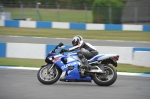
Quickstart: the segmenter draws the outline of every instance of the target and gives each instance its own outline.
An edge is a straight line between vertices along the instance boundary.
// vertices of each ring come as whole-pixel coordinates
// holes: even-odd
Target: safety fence
[[[0,12],[10,12],[11,14],[11,19],[20,19],[31,18],[32,21],[47,21],[66,22],[73,22],[86,23],[90,23],[115,24],[131,23],[132,24],[149,24],[150,22],[150,4],[148,1],[148,0],[144,2],[143,0],[136,0],[132,1],[130,0],[130,2],[127,2],[125,6],[120,7],[116,6],[105,6],[93,7],[85,4],[75,5],[63,5],[58,3],[54,4],[50,4],[32,3],[26,3],[6,4],[0,4]]]
[[[0,57],[13,58],[20,58],[37,59],[45,59],[45,58],[49,51],[51,51],[57,45],[55,44],[43,44],[25,43],[12,43],[0,42]],[[146,48],[128,47],[124,47],[102,46],[93,46],[98,50],[99,54],[119,54],[120,57],[118,63],[128,64],[132,64],[137,66],[141,66],[150,67],[150,60],[149,62],[150,56],[150,48]],[[65,49],[71,47],[71,45],[66,45]]]

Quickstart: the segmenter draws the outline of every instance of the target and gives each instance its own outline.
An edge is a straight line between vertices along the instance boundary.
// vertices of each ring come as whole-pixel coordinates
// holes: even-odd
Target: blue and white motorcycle
[[[64,50],[64,45],[63,43],[59,43],[52,51],[50,51],[45,60],[46,63],[48,63],[44,65],[38,70],[37,77],[40,82],[44,84],[53,84],[57,82],[59,79],[59,81],[74,82],[92,82],[92,79],[97,85],[102,86],[109,86],[113,84],[116,80],[117,78],[117,74],[115,69],[113,68],[116,67],[117,67],[117,61],[119,57],[119,55],[115,54],[101,54],[97,55],[88,61],[89,63],[92,67],[91,69],[87,71],[83,68],[81,68],[81,64],[80,60],[77,55],[77,52],[71,52],[65,53]],[[111,64],[112,64],[112,66],[108,65]]]

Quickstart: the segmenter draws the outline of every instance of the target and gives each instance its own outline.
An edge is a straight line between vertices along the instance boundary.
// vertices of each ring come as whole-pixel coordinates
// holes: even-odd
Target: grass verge
[[[0,58],[0,65],[9,66],[17,66],[32,67],[39,67],[44,64],[45,64],[44,59],[28,59],[14,58]],[[140,66],[135,66],[128,64],[118,64],[118,67],[116,68],[118,72],[125,72],[140,73],[150,73],[150,68],[148,68]]]
[[[91,23],[93,18],[92,19],[93,15],[92,17],[92,11],[86,11],[86,12],[83,10],[77,10],[63,9],[59,9],[59,12],[58,9],[41,9],[41,7],[38,11],[38,16],[36,11],[35,8],[24,8],[23,15],[24,18],[31,18],[32,21],[40,20],[43,21],[52,21],[67,22],[80,22],[84,23],[87,22]],[[12,16],[12,19],[17,19],[21,18],[20,12],[20,8],[5,8],[6,13],[7,12],[11,12]]]
[[[76,35],[80,35],[84,37],[84,39],[89,39],[106,40],[117,40],[134,41],[146,41],[150,42],[150,32],[136,31],[109,31],[93,30],[77,30],[61,29],[49,29],[33,28],[21,28],[5,27],[0,27],[0,35],[4,35],[19,36],[26,36],[41,37],[58,38],[71,38],[75,36]]]

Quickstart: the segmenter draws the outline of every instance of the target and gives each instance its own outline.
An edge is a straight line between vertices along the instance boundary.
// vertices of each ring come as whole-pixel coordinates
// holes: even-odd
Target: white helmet
[[[80,41],[84,41],[83,40],[82,36],[78,35],[74,37],[72,41],[72,45],[74,46],[78,45]]]

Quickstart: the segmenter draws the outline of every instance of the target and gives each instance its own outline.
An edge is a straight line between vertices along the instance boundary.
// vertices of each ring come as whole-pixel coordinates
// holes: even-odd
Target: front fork
[[[51,70],[54,66],[55,64],[50,65],[52,64],[47,64],[47,73],[49,74]]]

